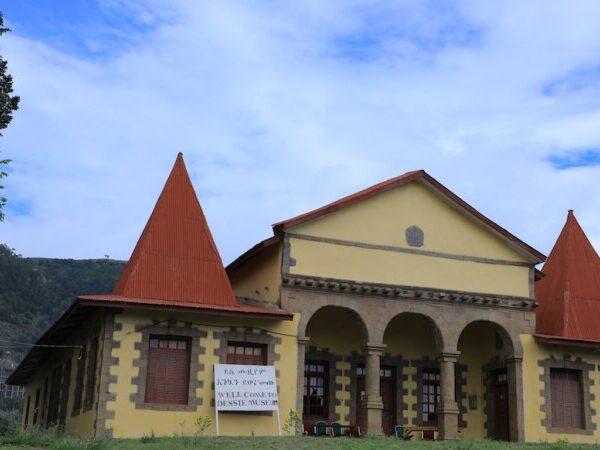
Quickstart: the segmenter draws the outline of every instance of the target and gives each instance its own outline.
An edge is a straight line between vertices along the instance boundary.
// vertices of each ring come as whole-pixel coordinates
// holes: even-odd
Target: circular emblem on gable
[[[424,234],[422,230],[414,225],[407,228],[405,232],[406,241],[409,246],[418,247],[423,246],[424,242]]]

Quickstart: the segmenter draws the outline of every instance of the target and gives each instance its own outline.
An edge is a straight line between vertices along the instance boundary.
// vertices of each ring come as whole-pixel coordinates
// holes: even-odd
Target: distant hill
[[[0,355],[9,350],[18,362],[27,351],[26,347],[18,346],[5,342],[34,343],[65,310],[73,301],[77,295],[95,293],[110,293],[126,262],[107,259],[75,260],[70,259],[24,258],[17,254],[6,245],[0,243]]]

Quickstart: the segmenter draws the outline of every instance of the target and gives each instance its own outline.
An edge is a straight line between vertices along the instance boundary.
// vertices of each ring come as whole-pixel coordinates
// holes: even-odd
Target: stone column
[[[304,385],[304,372],[306,349],[308,343],[310,338],[303,336],[298,336],[297,340],[298,344],[297,365],[297,389],[296,410],[301,417],[303,416],[303,407]]]
[[[508,386],[509,416],[509,436],[511,441],[522,442],[525,440],[524,431],[524,407],[522,373],[522,357],[512,357],[506,359],[507,366]]]
[[[380,392],[380,358],[386,346],[380,343],[369,343],[365,346],[366,354],[366,373],[365,380],[366,400],[362,406],[366,409],[367,426],[367,430],[365,430],[368,435],[383,435],[382,424],[382,416],[383,404]]]
[[[438,416],[439,438],[446,440],[458,438],[458,417],[459,411],[455,396],[456,387],[455,382],[455,365],[461,352],[444,352],[437,356],[440,368],[441,384],[441,401],[438,407]]]

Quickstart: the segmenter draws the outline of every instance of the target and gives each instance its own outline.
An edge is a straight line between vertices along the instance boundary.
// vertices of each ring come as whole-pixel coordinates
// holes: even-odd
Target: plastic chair
[[[342,435],[342,431],[341,424],[337,422],[335,422],[331,424],[332,432],[333,437],[341,437]]]
[[[396,438],[397,438],[408,441],[412,439],[413,437],[413,432],[412,430],[408,430],[408,431],[402,426],[397,425],[394,429],[395,434]]]
[[[327,434],[327,422],[321,421],[317,421],[319,422],[315,422],[313,428],[315,437],[316,436],[326,436]]]
[[[302,434],[310,435],[314,434],[314,423],[311,421],[303,421],[303,423],[304,433]]]
[[[422,440],[427,440],[431,441],[435,440],[436,436],[436,434],[434,430],[426,430],[422,432]]]
[[[353,424],[354,425],[350,425],[349,432],[350,436],[353,437],[360,438],[361,436],[361,430],[359,425]]]

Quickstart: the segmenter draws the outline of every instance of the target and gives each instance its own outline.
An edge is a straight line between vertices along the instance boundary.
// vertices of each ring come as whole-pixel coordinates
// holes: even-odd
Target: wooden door
[[[393,367],[382,367],[380,370],[380,394],[382,398],[383,405],[382,416],[382,425],[383,431],[386,435],[390,435],[394,433],[394,428],[396,425],[396,384],[395,371]],[[363,366],[358,366],[356,372],[357,376],[356,415],[356,423],[360,426],[362,431],[366,430],[366,411],[363,407],[363,403],[366,399],[365,380],[365,370]]]
[[[383,403],[382,418],[382,426],[384,434],[389,435],[394,434],[394,428],[396,425],[396,382],[394,369],[390,367],[382,367],[380,373],[380,391]]]
[[[492,439],[509,441],[509,414],[508,391],[507,373],[505,369],[492,373],[493,387],[493,407],[494,421],[493,419],[494,426],[492,432]]]
[[[360,368],[358,368],[357,373],[357,385],[356,408],[356,423],[360,428],[363,433],[366,429],[366,412],[363,408],[363,403],[366,399],[364,369],[363,367],[362,376],[361,373]]]

